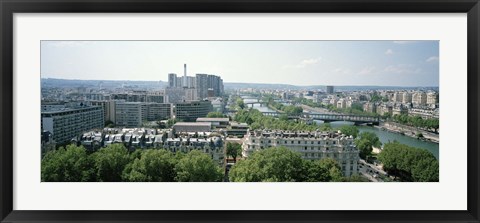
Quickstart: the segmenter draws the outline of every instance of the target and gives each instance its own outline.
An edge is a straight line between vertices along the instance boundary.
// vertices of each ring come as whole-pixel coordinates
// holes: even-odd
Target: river
[[[254,103],[254,104],[247,104],[246,106],[255,108],[261,112],[276,112],[276,111],[270,108],[264,104],[258,103],[256,103],[254,102],[258,102],[259,101],[258,99],[250,98],[243,98],[242,96],[244,103]]]
[[[360,132],[372,132],[376,134],[379,138],[383,145],[384,144],[395,140],[403,144],[414,147],[419,148],[425,149],[430,152],[438,159],[439,155],[439,144],[436,143],[423,141],[407,136],[396,133],[385,131],[378,128],[373,127],[369,126],[357,126]],[[275,112],[275,110],[271,109],[265,105],[258,103],[253,105],[253,108],[257,109],[262,112]],[[354,125],[350,122],[338,121],[340,122],[331,122],[330,124],[333,128],[337,128],[346,125]],[[258,99],[246,97],[244,97],[244,103],[258,102]],[[315,121],[320,125],[323,121]],[[251,107],[252,105],[250,104],[247,106]]]
[[[438,159],[439,157],[439,144],[431,142],[422,141],[411,137],[400,134],[382,130],[378,128],[369,126],[357,126],[360,132],[372,132],[376,134],[379,138],[383,145],[384,144],[395,140],[401,143],[413,147],[425,149],[430,152]],[[337,128],[346,125],[353,125],[353,123],[340,121],[341,122],[331,122],[330,124],[333,128]],[[320,125],[323,121],[315,121]]]

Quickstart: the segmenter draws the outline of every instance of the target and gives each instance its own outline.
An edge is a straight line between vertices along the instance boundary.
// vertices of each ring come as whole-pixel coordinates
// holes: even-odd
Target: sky
[[[197,73],[220,75],[225,82],[248,83],[262,83],[304,85],[327,85],[410,86],[430,86],[437,87],[439,83],[439,41],[433,41],[41,41],[41,78],[52,78],[92,80],[133,80],[168,81],[168,72],[183,75],[183,64],[187,64],[187,76],[193,76]]]

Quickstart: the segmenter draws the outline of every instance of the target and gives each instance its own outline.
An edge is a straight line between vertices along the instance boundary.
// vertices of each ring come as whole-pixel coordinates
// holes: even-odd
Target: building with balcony
[[[359,158],[359,151],[355,146],[353,136],[347,136],[338,132],[321,132],[317,131],[313,132],[301,132],[257,130],[250,130],[247,134],[242,145],[242,155],[246,157],[250,156],[253,152],[272,147],[278,147],[282,146],[301,154],[302,158],[310,160],[316,160],[324,158],[331,158],[337,161],[341,167],[343,173],[346,177],[358,173],[357,166]]]

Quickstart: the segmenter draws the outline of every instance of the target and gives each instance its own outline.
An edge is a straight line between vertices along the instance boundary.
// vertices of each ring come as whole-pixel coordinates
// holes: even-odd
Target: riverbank
[[[439,134],[436,134],[422,130],[396,123],[388,122],[384,122],[379,125],[374,127],[379,128],[379,129],[392,132],[400,134],[414,138],[424,141],[432,142],[438,144],[439,142]],[[416,133],[420,133],[424,136],[422,137],[418,137]]]
[[[332,112],[327,109],[323,108],[317,108],[311,107],[307,105],[301,104],[300,107],[305,111],[317,113],[328,114],[337,114],[333,112]]]

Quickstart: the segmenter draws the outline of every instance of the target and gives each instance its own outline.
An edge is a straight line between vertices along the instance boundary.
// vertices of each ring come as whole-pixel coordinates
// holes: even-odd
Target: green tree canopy
[[[243,99],[239,98],[236,100],[236,102],[237,106],[241,109],[244,109],[245,107],[245,105]]]
[[[254,152],[247,160],[241,160],[230,169],[229,177],[231,181],[240,182],[303,182],[307,181],[311,182],[340,181],[343,179],[341,169],[335,160],[331,159],[324,159],[312,161],[302,159],[300,154],[284,147],[276,147]]]
[[[127,165],[123,173],[122,177],[124,181],[147,182],[170,182],[174,181],[175,175],[175,170],[174,170],[176,162],[175,155],[169,151],[162,149],[151,149],[147,150],[141,151],[141,157],[135,158],[132,162]]]
[[[175,167],[176,175],[176,180],[180,182],[217,182],[222,180],[223,173],[220,167],[206,154],[197,150],[193,150],[181,158],[178,162]]]
[[[355,139],[358,135],[359,131],[357,127],[352,125],[345,125],[343,126],[339,129],[343,134],[344,134],[348,136],[352,135]]]
[[[57,150],[48,151],[41,162],[41,178],[42,182],[71,182],[92,181],[92,163],[88,156],[84,147],[82,146],[78,147],[74,145],[68,145],[66,149],[62,147]]]
[[[237,143],[227,142],[226,148],[226,152],[227,156],[231,156],[234,160],[234,163],[236,163],[236,158],[239,156],[241,156],[242,149],[241,144]]]
[[[262,151],[254,152],[248,159],[240,161],[231,168],[229,175],[230,181],[245,182],[282,182],[303,181],[305,177],[303,170],[303,160],[299,153],[294,152],[284,147],[279,147],[275,148],[270,148]]]
[[[324,158],[326,159],[314,160],[315,161],[308,160],[304,160],[304,166],[305,172],[307,176],[305,181],[310,182],[328,182],[335,181],[333,182],[343,181],[344,178],[339,165],[334,159],[330,158]]]
[[[383,169],[404,181],[439,182],[439,162],[431,153],[423,149],[412,147],[395,142],[385,144],[384,148],[377,158],[383,163]]]
[[[381,147],[381,143],[378,137],[375,133],[369,132],[363,132],[358,136],[360,137],[355,140],[356,147],[360,150],[360,154],[359,154],[362,159],[366,159],[371,153],[373,151],[373,147]]]
[[[225,115],[220,112],[210,112],[207,114],[207,118],[224,118],[227,116]]]
[[[125,167],[130,161],[130,157],[126,148],[121,144],[111,144],[106,147],[101,149],[93,154],[92,154],[94,162],[95,172],[96,178],[97,176],[97,181],[114,182],[118,182],[122,180],[121,176],[123,171]]]

